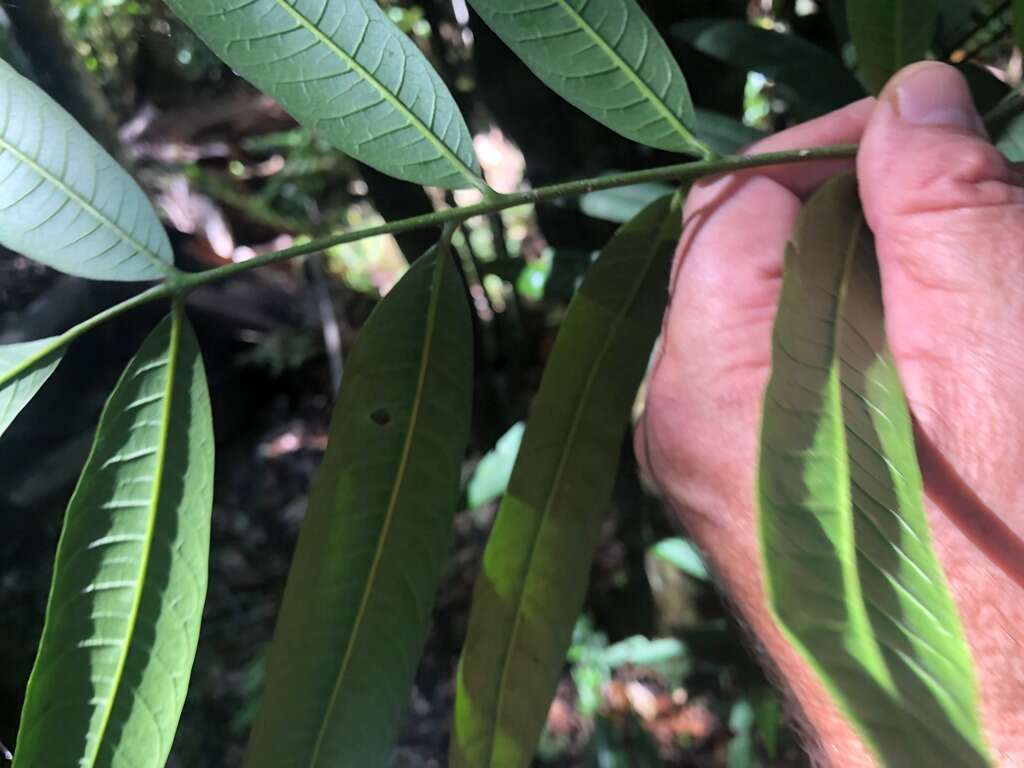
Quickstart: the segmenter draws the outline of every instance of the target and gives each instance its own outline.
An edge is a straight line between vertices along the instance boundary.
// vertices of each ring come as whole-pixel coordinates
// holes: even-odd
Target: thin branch
[[[857,145],[836,145],[827,147],[719,158],[561,183],[516,193],[491,196],[476,204],[413,217],[351,232],[340,233],[317,239],[279,251],[260,255],[247,261],[230,264],[204,272],[188,274],[176,279],[173,288],[174,293],[187,293],[199,286],[208,284],[242,272],[324,250],[334,246],[383,235],[392,235],[420,228],[438,227],[450,223],[458,224],[468,219],[522,205],[535,204],[563,198],[580,196],[587,193],[657,181],[691,181],[707,176],[765,166],[822,160],[853,158],[856,153]]]

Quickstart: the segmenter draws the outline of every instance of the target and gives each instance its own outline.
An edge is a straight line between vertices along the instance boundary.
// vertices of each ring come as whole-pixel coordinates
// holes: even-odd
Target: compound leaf
[[[850,32],[856,51],[860,75],[866,87],[873,93],[879,93],[890,77],[902,67],[925,58],[933,41],[940,11],[936,0],[856,0],[846,4],[847,18]]]
[[[213,473],[213,434],[205,376],[196,340],[179,307],[152,332],[126,369],[104,409],[91,452],[69,505],[59,545],[41,644],[28,687],[15,753],[15,768],[53,766],[164,768],[184,701],[197,643],[206,589]]]
[[[0,346],[0,436],[7,429],[20,412],[47,380],[59,364],[64,354],[63,340],[59,337],[52,337],[29,342]]]
[[[669,264],[681,230],[680,198],[678,194],[655,201],[619,230],[588,272],[569,309],[531,409],[521,450],[484,555],[483,569],[476,583],[467,640],[458,672],[455,727],[449,757],[452,768],[525,768],[532,760],[583,601],[601,517],[609,502],[631,407],[659,328],[666,301]]]
[[[467,299],[449,249],[445,245],[420,258],[371,315],[350,355],[334,412],[326,455],[315,481],[293,560],[270,654],[266,686],[246,758],[246,768],[358,768],[387,765],[426,638],[435,593],[448,552],[454,512],[458,503],[461,465],[468,439],[472,388],[472,330]]]
[[[972,662],[957,612],[931,544],[909,412],[885,337],[880,285],[871,236],[861,213],[855,179],[842,176],[823,187],[806,206],[786,258],[783,287],[774,333],[772,371],[765,398],[758,483],[759,525],[770,607],[784,632],[807,659],[884,765],[937,765],[961,767],[987,766]]]
[[[470,5],[543,82],[575,106],[613,130],[634,141],[665,150],[700,155],[708,152],[694,135],[694,111],[684,77],[661,35],[634,0],[470,0]]]
[[[0,244],[62,272],[97,280],[136,281],[161,279],[174,272],[171,247],[166,234],[147,197],[129,175],[49,95],[0,60]]]
[[[167,0],[168,5],[233,69],[279,101],[299,122],[314,129],[339,150],[385,173],[416,183],[451,188],[484,187],[469,131],[450,92],[419,49],[388,18],[375,0],[253,0],[229,3],[224,0]]]

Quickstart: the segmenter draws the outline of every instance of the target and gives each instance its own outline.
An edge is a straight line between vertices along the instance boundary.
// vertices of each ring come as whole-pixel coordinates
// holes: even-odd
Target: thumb
[[[945,290],[989,290],[995,281],[1004,281],[1011,260],[1019,260],[1024,224],[1019,207],[1024,200],[1020,176],[991,143],[973,103],[965,78],[953,67],[935,62],[922,62],[903,69],[886,85],[862,139],[858,160],[858,178],[866,217],[878,242],[882,273],[897,271],[912,282]]]

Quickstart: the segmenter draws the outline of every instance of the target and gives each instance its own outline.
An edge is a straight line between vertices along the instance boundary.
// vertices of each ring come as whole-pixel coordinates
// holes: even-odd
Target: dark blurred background
[[[157,0],[0,0],[0,55],[45,88],[124,163],[154,198],[185,270],[209,268],[342,228],[358,228],[472,201],[474,192],[447,194],[395,181],[333,151],[219,63]],[[426,230],[339,247],[306,259],[252,272],[194,294],[190,307],[210,376],[218,447],[210,589],[191,689],[169,766],[238,766],[262,681],[264,657],[312,475],[323,453],[329,412],[347,351],[374,304],[437,236]],[[539,750],[537,765],[612,768],[631,766],[800,766],[805,764],[778,697],[746,648],[746,639],[716,595],[699,555],[642,483],[626,442],[622,466],[563,678]],[[471,589],[488,531],[518,446],[522,423],[563,314],[582,273],[617,225],[664,188],[651,185],[471,221],[456,239],[475,311],[476,381],[474,427],[456,536],[396,759],[400,766],[444,766],[457,660],[465,633]],[[149,305],[76,341],[60,368],[0,442],[0,739],[13,743],[24,689],[38,641],[63,509],[86,455],[100,408],[124,365],[163,311]],[[862,93],[850,71],[841,0],[640,0],[681,62],[710,139],[722,152],[856,98]],[[594,122],[547,90],[459,0],[381,1],[391,18],[416,41],[447,81],[469,122],[488,181],[500,191],[676,161],[672,156],[632,144]],[[79,281],[3,251],[0,255],[0,344],[53,335],[136,291],[136,286]],[[973,73],[981,88],[993,78],[1018,83],[1022,62],[1006,36],[1006,3],[947,1],[935,53],[959,61],[972,58],[997,68]]]

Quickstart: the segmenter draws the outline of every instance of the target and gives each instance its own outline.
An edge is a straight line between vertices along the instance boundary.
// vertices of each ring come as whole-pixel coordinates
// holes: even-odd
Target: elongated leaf
[[[877,94],[893,74],[904,66],[925,58],[933,41],[938,18],[937,0],[857,0],[846,4],[847,16],[851,37],[855,47],[861,79],[870,91]]]
[[[694,135],[695,116],[685,80],[662,37],[634,0],[470,0],[470,5],[543,82],[576,107],[613,130],[634,141],[665,150],[702,155],[706,152]]]
[[[452,96],[422,53],[389,19],[374,0],[250,0],[244,3],[221,0],[167,0],[167,4],[233,69],[279,101],[301,123],[317,130],[328,142],[349,155],[388,174],[417,183],[450,188],[483,187],[469,132]]]
[[[803,119],[826,113],[863,97],[864,91],[840,59],[828,51],[793,34],[785,34],[760,28],[740,20],[728,19],[697,19],[672,26],[672,34],[703,53],[740,69],[759,72],[777,82],[791,99],[793,113]]]
[[[4,62],[0,60],[0,244],[63,272],[97,280],[141,281],[161,279],[173,271],[173,258],[169,241],[147,197],[126,172],[51,98]]]
[[[103,411],[93,448],[68,508],[59,546],[41,645],[29,683],[15,754],[15,768],[54,766],[164,768],[184,700],[196,648],[206,588],[212,491],[213,435],[205,377],[197,343],[180,309],[154,329],[126,370]]]
[[[458,501],[461,463],[468,439],[472,383],[472,333],[467,300],[448,247],[439,247],[419,260],[373,312],[349,358],[332,421],[327,452],[316,479],[293,560],[270,654],[266,686],[245,763],[250,768],[332,768],[385,766],[408,700],[430,621],[433,600],[448,550],[453,515]]]
[[[678,195],[653,202],[615,235],[586,276],[569,309],[531,409],[519,457],[484,555],[483,569],[476,583],[468,635],[458,674],[455,729],[449,757],[452,768],[519,768],[531,762],[570,642],[573,625],[583,601],[601,517],[609,501],[633,398],[643,376],[666,302],[669,265],[682,226]]]
[[[20,412],[47,380],[59,364],[63,356],[64,348],[59,336],[29,342],[0,346],[0,436],[7,429]]]
[[[770,606],[785,633],[809,661],[885,766],[986,766],[972,663],[957,613],[931,545],[909,415],[885,336],[880,287],[871,237],[861,213],[854,179],[844,176],[826,185],[806,206],[786,261],[783,289],[774,331],[773,368],[765,399],[759,478],[760,529]]]

